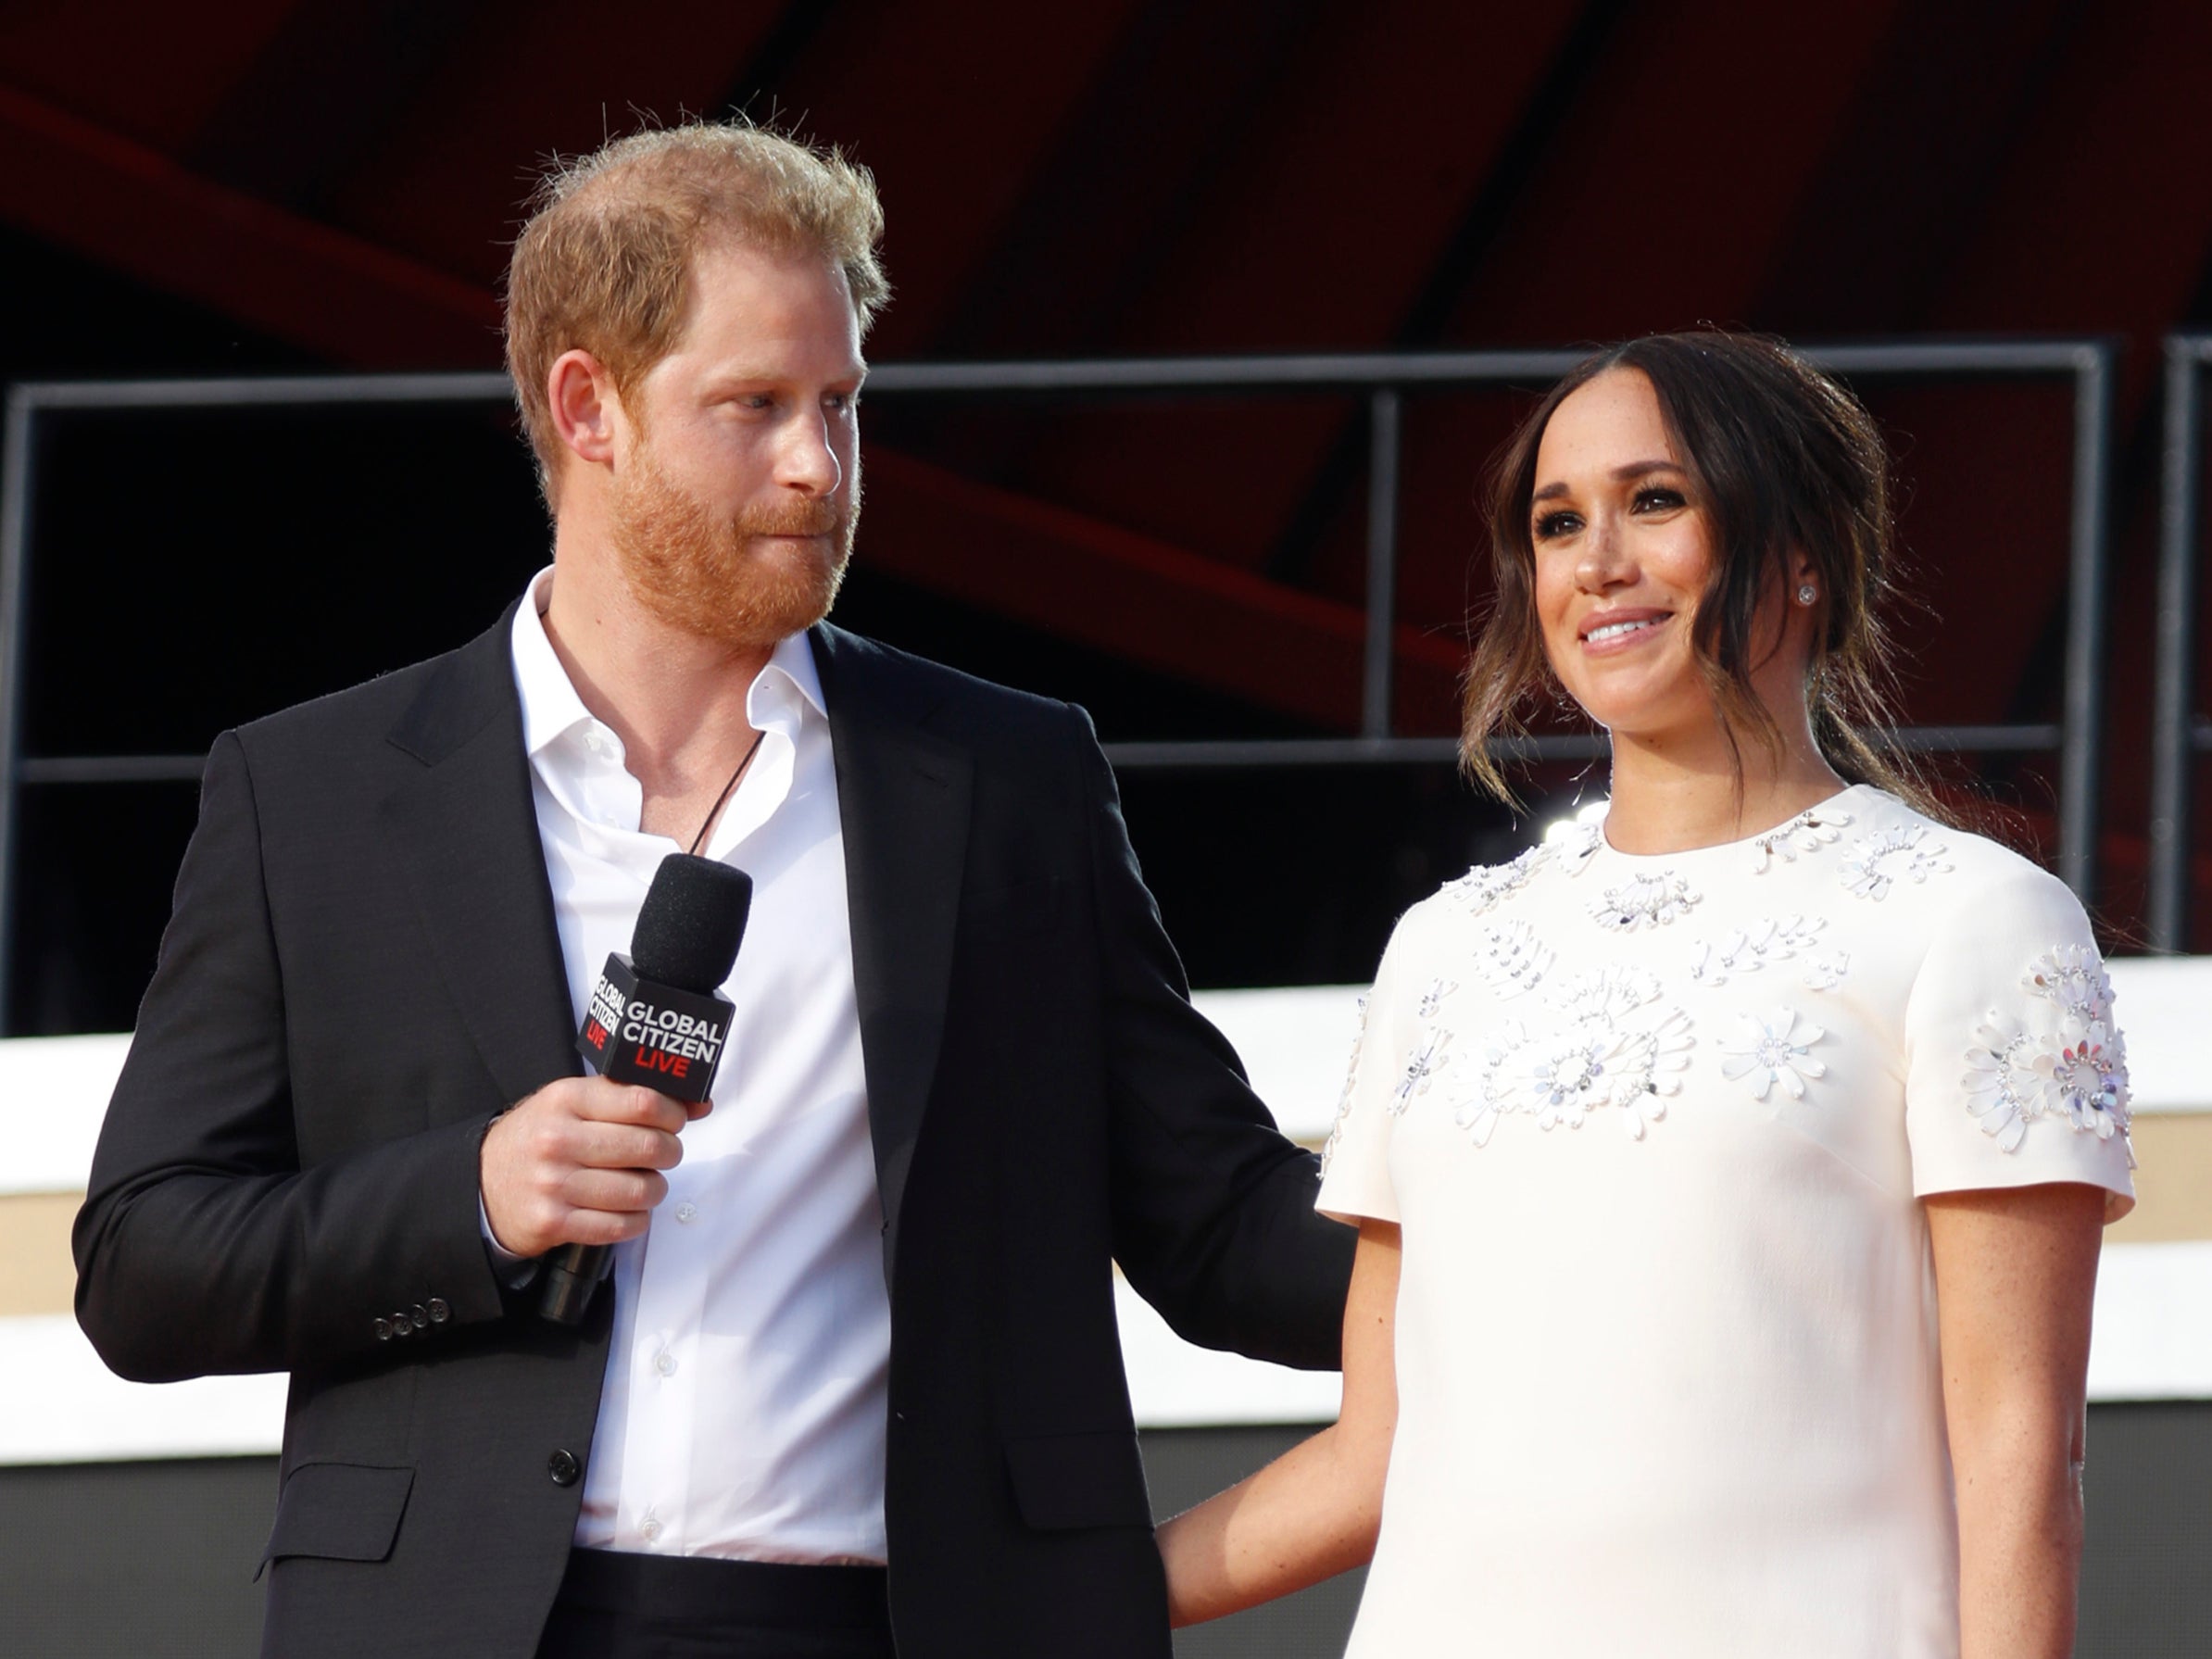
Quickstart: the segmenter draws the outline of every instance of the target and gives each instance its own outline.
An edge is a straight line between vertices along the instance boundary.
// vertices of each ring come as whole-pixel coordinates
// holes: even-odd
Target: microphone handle
[[[538,1311],[542,1319],[571,1327],[581,1323],[606,1267],[610,1247],[570,1244],[559,1247],[542,1258],[544,1276]]]

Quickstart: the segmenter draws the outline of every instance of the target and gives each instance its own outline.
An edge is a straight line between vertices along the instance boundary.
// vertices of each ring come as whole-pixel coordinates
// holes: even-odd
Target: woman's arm
[[[1213,1619],[1299,1590],[1370,1560],[1375,1546],[1397,1408],[1393,1349],[1401,1237],[1398,1225],[1368,1221],[1361,1226],[1343,1328],[1344,1386],[1339,1422],[1299,1445],[1249,1478],[1165,1524],[1158,1536],[1167,1572],[1172,1621],[1176,1628]]]
[[[2105,1205],[2104,1192],[2087,1185],[2056,1184],[1932,1195],[1927,1200],[1937,1287],[1944,1397],[1959,1519],[1962,1659],[2066,1659],[2072,1652],[2083,1522],[2080,1485],[2092,1306]]]

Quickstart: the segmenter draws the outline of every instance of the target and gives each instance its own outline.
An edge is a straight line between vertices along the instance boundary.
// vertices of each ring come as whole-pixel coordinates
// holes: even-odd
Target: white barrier
[[[266,1453],[277,1450],[286,1385],[283,1376],[214,1377],[160,1387],[126,1383],[107,1373],[67,1313],[0,1319],[0,1465]],[[2093,1400],[2212,1399],[2212,1241],[2106,1246],[2100,1270],[2090,1387]],[[0,1196],[82,1192],[106,1101],[130,1040],[124,1035],[0,1041]],[[1116,1281],[1123,1345],[1137,1423],[1150,1428],[1327,1421],[1339,1408],[1339,1380],[1334,1374],[1303,1374],[1187,1345],[1125,1284]],[[1334,1115],[1356,1018],[1356,987],[1202,992],[1195,999],[1244,1056],[1256,1088],[1292,1137],[1313,1144],[1326,1137]],[[2212,1084],[2196,1060],[2200,1028],[2212,1002],[2212,959],[2122,960],[2110,964],[2128,1042],[2138,1112],[2212,1112]]]

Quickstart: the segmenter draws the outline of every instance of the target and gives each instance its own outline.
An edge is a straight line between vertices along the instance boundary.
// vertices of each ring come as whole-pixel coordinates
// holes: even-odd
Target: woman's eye
[[[1656,486],[1639,491],[1634,499],[1635,509],[1639,511],[1662,511],[1680,508],[1685,504],[1685,497],[1678,490]]]
[[[1535,521],[1534,531],[1536,539],[1542,541],[1571,534],[1581,525],[1579,516],[1570,511],[1561,510],[1541,515]]]

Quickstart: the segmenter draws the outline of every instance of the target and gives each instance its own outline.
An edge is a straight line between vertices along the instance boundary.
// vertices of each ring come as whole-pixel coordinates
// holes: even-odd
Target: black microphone
[[[643,1084],[675,1100],[695,1103],[707,1099],[734,1015],[733,1005],[717,992],[732,970],[748,920],[753,883],[748,873],[715,861],[679,852],[666,856],[658,867],[635,924],[631,954],[611,953],[594,992],[576,1045],[598,1075],[619,1082]],[[579,1324],[603,1275],[610,1247],[568,1244],[547,1254],[539,1310],[542,1318],[565,1326]]]

